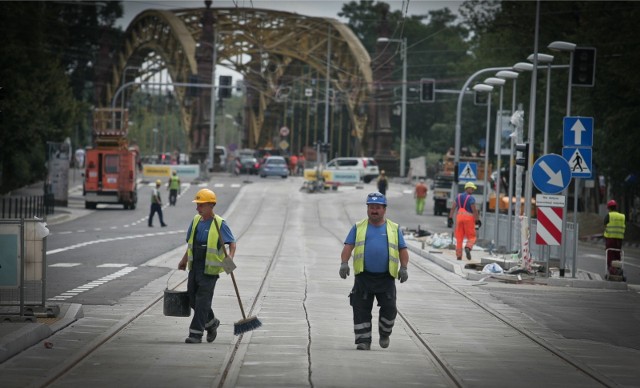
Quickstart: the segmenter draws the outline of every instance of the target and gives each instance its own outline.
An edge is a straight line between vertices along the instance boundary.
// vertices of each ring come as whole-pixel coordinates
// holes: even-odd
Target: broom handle
[[[235,277],[232,271],[230,274],[234,287],[237,298],[239,305],[243,318],[244,319],[246,319],[246,316],[244,310],[239,293],[239,292],[235,278]],[[222,240],[220,229],[214,214],[213,219],[216,229],[218,233],[218,237],[222,247],[225,257],[227,257],[227,253],[224,242]]]

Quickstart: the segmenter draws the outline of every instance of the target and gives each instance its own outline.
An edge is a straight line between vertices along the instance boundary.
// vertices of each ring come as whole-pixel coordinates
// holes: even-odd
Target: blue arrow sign
[[[458,179],[464,181],[476,181],[478,176],[477,171],[477,163],[473,162],[460,162],[458,169]]]
[[[563,157],[569,164],[572,177],[577,178],[592,178],[592,149],[590,148],[564,147],[562,153]]]
[[[593,147],[593,118],[587,117],[564,117],[563,124],[563,147]]]
[[[556,154],[547,154],[537,159],[532,168],[531,174],[534,185],[542,192],[546,194],[555,194],[560,192],[567,188],[571,179],[571,172],[570,167],[566,160],[561,156]]]

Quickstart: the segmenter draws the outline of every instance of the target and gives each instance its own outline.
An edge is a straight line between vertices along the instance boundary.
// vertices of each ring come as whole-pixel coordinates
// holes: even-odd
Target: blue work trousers
[[[215,317],[212,307],[212,302],[216,283],[220,275],[208,275],[204,273],[204,257],[206,253],[206,247],[202,247],[194,246],[193,252],[194,258],[192,269],[189,273],[188,278],[187,290],[189,298],[190,307],[194,310],[194,315],[191,322],[189,330],[189,337],[201,338],[205,330],[213,324]]]

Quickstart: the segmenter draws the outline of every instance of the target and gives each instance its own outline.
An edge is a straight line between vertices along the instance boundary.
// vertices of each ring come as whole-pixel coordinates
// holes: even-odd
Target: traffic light
[[[222,99],[223,98],[230,98],[231,96],[232,87],[231,86],[232,82],[232,78],[231,76],[227,76],[221,75],[219,78],[219,86],[218,97]]]
[[[421,90],[420,88],[420,102],[435,102],[435,79],[423,78],[420,81]]]
[[[515,145],[516,151],[521,152],[521,156],[520,157],[516,157],[515,161],[516,165],[521,166],[523,166],[526,171],[528,169],[529,155],[529,143],[520,143],[522,144],[517,144]]]
[[[330,148],[331,144],[329,143],[321,143],[320,146],[321,152],[326,153],[330,151]]]
[[[572,79],[572,86],[593,87],[595,83],[595,68],[596,48],[576,48],[573,54]]]
[[[488,104],[489,93],[483,92],[474,91],[474,105],[479,106],[487,106]]]

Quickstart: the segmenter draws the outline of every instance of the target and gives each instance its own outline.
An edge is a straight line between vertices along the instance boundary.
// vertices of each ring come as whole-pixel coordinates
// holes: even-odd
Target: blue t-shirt
[[[464,193],[460,194],[458,194],[458,198],[457,205],[460,208],[464,208],[467,212],[472,213],[473,213],[471,206],[472,205],[476,203],[475,199],[472,195]],[[466,206],[465,203],[465,199],[466,201]],[[468,201],[467,199],[468,196]]]
[[[366,239],[364,257],[364,267],[365,271],[375,273],[381,273],[388,272],[389,264],[388,242],[385,223],[379,226],[368,224],[366,234]],[[354,224],[345,240],[343,244],[355,245],[356,231],[356,227]],[[398,245],[399,249],[408,248],[399,227],[398,229]]]
[[[195,234],[194,238],[194,242],[202,245],[206,245],[210,228],[215,226],[212,219],[206,221],[201,219],[197,225]],[[223,241],[227,244],[235,242],[235,238],[232,233],[226,222],[227,221],[223,221],[220,229]],[[191,234],[192,224],[190,222],[188,229],[186,237],[187,243]]]

